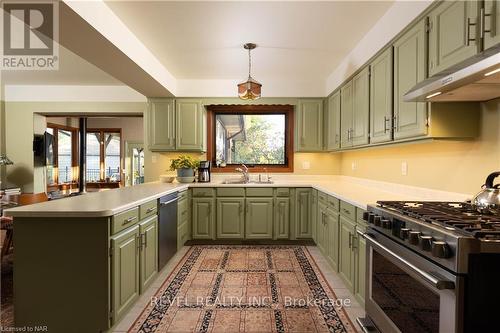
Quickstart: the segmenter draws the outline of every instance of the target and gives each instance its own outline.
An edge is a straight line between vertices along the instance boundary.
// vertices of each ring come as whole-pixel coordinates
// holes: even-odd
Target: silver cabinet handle
[[[471,20],[471,18],[467,18],[466,35],[466,46],[470,46],[470,42],[474,41],[475,43],[476,39],[477,38],[470,38],[470,30],[471,26],[476,26],[476,23],[472,23]]]
[[[455,283],[451,281],[437,278],[429,273],[422,270],[406,260],[380,243],[369,234],[358,230],[355,231],[368,242],[373,247],[379,250],[388,255],[412,271],[421,278],[429,284],[433,286],[438,290],[451,289],[455,289]]]
[[[175,198],[170,200],[166,202],[161,202],[160,204],[161,206],[165,206],[171,203],[178,201],[180,199],[177,197]]]
[[[122,225],[125,225],[132,222],[137,219],[137,216],[132,216],[134,217],[130,217],[126,219],[123,221]]]
[[[154,211],[155,209],[156,211],[156,207],[151,207],[147,209],[146,212],[146,213],[150,213]]]
[[[142,234],[141,235],[141,248],[146,248],[147,246],[147,235],[148,234],[144,233]]]
[[[352,234],[353,233],[349,232],[349,248],[352,249]]]
[[[490,14],[486,14],[485,12],[485,8],[481,8],[480,11],[480,38],[484,38],[485,33],[490,33],[490,36],[493,37],[493,25],[495,20],[491,19],[492,15],[490,12]],[[485,19],[486,17],[490,17],[490,28],[487,31],[486,28]],[[495,1],[492,1],[492,13],[495,13],[494,8],[495,10]]]
[[[384,133],[388,133],[386,132],[390,130],[389,129],[390,127],[388,126],[390,121],[390,117],[384,116]]]

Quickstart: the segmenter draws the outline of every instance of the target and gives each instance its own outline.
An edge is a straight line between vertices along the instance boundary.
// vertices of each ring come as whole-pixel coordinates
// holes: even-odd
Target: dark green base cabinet
[[[245,237],[248,239],[273,239],[273,197],[269,198],[246,198],[245,231]]]
[[[244,212],[245,206],[245,198],[217,198],[217,239],[231,238],[242,239],[245,235],[245,216]]]

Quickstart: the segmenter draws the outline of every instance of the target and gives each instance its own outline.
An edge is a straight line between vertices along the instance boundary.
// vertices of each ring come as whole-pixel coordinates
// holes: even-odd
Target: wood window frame
[[[259,165],[253,166],[249,165],[249,172],[253,173],[266,172],[278,173],[281,172],[294,172],[294,167],[293,163],[294,159],[293,141],[294,142],[294,105],[206,105],[207,113],[207,160],[211,161],[212,165],[212,172],[217,173],[234,173],[236,168],[240,166],[239,164],[228,165],[223,168],[216,166],[215,159],[216,145],[215,134],[215,118],[216,114],[285,114],[285,154],[286,164],[278,166],[276,165]]]
[[[104,133],[118,133],[120,138],[120,181],[116,183],[119,183],[124,186],[123,165],[124,163],[122,143],[122,128],[87,128],[86,133],[100,133],[101,140],[104,140]],[[105,149],[104,145],[100,144],[100,160],[99,164],[100,166],[105,164]],[[100,181],[102,182],[106,179],[102,177],[103,173],[105,176],[105,165],[104,169],[100,170]],[[89,183],[87,180],[87,187]]]
[[[72,167],[79,167],[79,158],[78,137],[79,129],[74,127],[47,122],[46,128],[53,128],[53,159],[54,157],[53,166],[54,168],[58,168],[58,130],[63,130],[72,132],[71,163]],[[54,175],[55,182],[52,184],[47,184],[47,189],[49,192],[52,191],[70,188],[70,189],[74,189],[78,187],[79,182],[78,175],[73,175],[74,180],[69,183],[59,183],[58,175],[57,171]]]

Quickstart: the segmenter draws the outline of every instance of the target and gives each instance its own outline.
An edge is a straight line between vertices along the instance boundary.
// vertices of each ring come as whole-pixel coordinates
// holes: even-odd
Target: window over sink
[[[208,113],[207,127],[208,131],[207,146],[207,157],[212,163],[214,172],[233,172],[238,165],[245,164],[250,168],[250,172],[289,172],[293,171],[293,151],[292,147],[293,135],[293,106],[289,105],[212,105],[207,107]]]

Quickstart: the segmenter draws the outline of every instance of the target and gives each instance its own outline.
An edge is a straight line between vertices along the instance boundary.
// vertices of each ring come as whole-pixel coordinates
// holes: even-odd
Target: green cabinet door
[[[245,228],[245,234],[247,239],[272,239],[273,235],[273,198],[246,198],[246,205]]]
[[[111,237],[112,256],[111,265],[112,293],[112,309],[114,322],[117,322],[132,305],[139,296],[140,292],[140,239],[139,226],[137,225]]]
[[[317,219],[318,207],[318,191],[315,189],[312,190],[311,203],[311,220],[310,225],[311,223],[311,229],[312,237],[313,241],[316,241],[317,233],[317,228],[316,230],[317,222],[316,224]]]
[[[350,220],[341,215],[340,214],[339,221],[340,219],[339,232],[339,253],[338,270],[346,285],[353,292],[354,282],[354,257],[352,249],[352,246],[355,224]]]
[[[245,237],[244,228],[244,198],[217,198],[217,214],[216,212],[217,220],[217,238],[223,239],[224,238],[235,238],[240,239]]]
[[[446,69],[451,66],[476,54],[480,51],[479,32],[479,23],[478,21],[480,1],[442,1],[429,15],[429,75],[431,76]]]
[[[148,102],[147,125],[148,133],[148,145],[151,151],[166,151],[175,150],[175,120],[174,99],[149,99]]]
[[[211,198],[193,198],[192,201],[193,210],[192,211],[192,231],[193,239],[214,239],[215,235],[215,199]]]
[[[356,233],[355,240],[355,263],[356,267],[355,280],[355,295],[360,303],[364,306],[365,300],[366,281],[365,277],[366,271],[366,240],[358,235]],[[358,224],[355,228],[359,228]]]
[[[484,8],[485,16],[484,20],[485,24],[484,30],[484,49],[489,48],[499,43],[500,43],[500,0],[486,0],[484,4]]]
[[[392,95],[393,89],[393,67],[392,46],[391,46],[377,57],[370,65],[370,143],[377,143],[391,141],[392,137],[393,101]]]
[[[364,145],[369,143],[369,106],[370,102],[369,79],[369,67],[367,66],[362,71],[355,75],[352,81],[353,97],[352,120],[352,129],[350,137],[351,138],[352,146]]]
[[[204,146],[203,130],[204,122],[203,120],[204,116],[204,111],[200,100],[191,100],[183,99],[181,100],[176,100],[176,149],[179,151],[202,151]]]
[[[298,104],[296,127],[296,151],[323,151],[323,99],[315,99],[313,100],[300,100]]]
[[[296,188],[296,205],[295,222],[296,230],[295,234],[296,238],[312,238],[311,215],[311,206],[312,190],[309,188]]]
[[[340,144],[341,148],[352,147],[352,143],[351,136],[353,121],[353,85],[351,80],[343,85],[341,88],[341,125]]]
[[[427,51],[426,50],[426,25],[425,20],[421,20],[402,36],[396,40],[393,45],[394,51],[394,133],[394,139],[402,139],[427,135],[427,103],[415,102],[403,102],[403,95],[410,90],[415,85],[426,78]]]
[[[319,201],[318,206],[317,231],[317,239],[316,243],[321,252],[326,256],[327,256],[327,250],[326,243],[328,240],[327,236],[328,236],[327,232],[326,231],[328,226],[327,224],[326,217],[327,207],[325,203]]]
[[[326,249],[327,259],[330,264],[335,271],[338,271],[339,242],[339,213],[335,212],[328,208],[326,215],[326,223],[327,227],[325,231],[327,238]]]
[[[329,151],[333,151],[340,148],[341,121],[341,93],[339,89],[332,95],[328,99],[327,106],[327,110],[325,113],[325,133],[326,137],[325,142],[326,149]]]
[[[139,227],[141,244],[140,273],[141,294],[150,284],[156,275],[158,268],[158,224],[157,215],[139,223]]]
[[[289,239],[290,210],[290,202],[289,198],[281,198],[279,197],[275,199],[276,203],[274,209],[274,215],[275,213],[274,222],[275,227],[274,230],[274,239]]]

